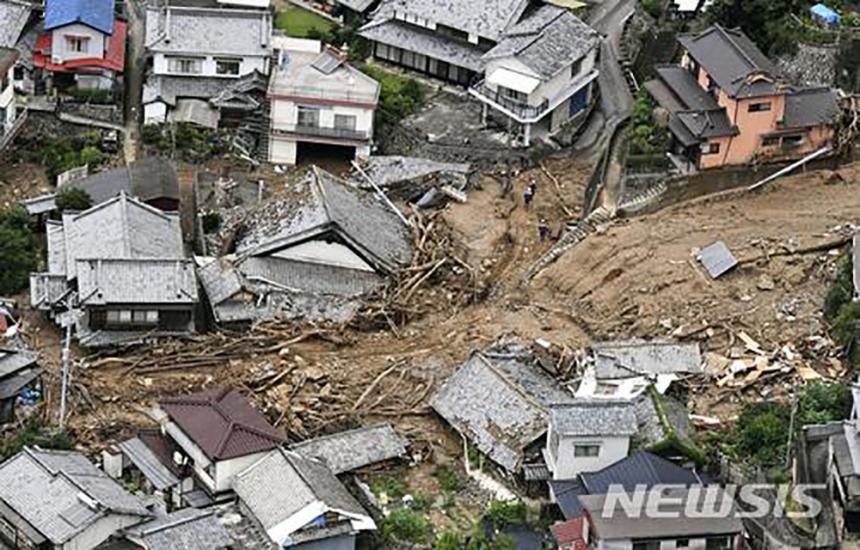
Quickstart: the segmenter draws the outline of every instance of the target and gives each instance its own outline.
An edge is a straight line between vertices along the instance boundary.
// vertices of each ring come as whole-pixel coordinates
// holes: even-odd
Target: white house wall
[[[559,443],[558,455],[555,459],[553,475],[554,479],[572,479],[578,474],[584,472],[593,472],[608,466],[626,457],[629,450],[629,437],[574,437],[561,435]],[[574,447],[578,445],[596,445],[601,445],[599,456],[595,457],[574,457]]]
[[[52,30],[52,42],[51,51],[53,61],[59,63],[80,59],[103,58],[105,50],[106,35],[92,28],[82,24],[77,23],[69,25]],[[88,37],[88,48],[86,52],[77,52],[67,49],[65,36]]]
[[[13,81],[13,72],[14,68],[10,68],[6,81],[8,85],[0,91],[0,109],[5,110],[5,119],[0,121],[7,131],[11,128],[16,118],[16,108],[15,93]]]
[[[160,101],[156,101],[145,105],[144,106],[144,124],[162,124],[167,122],[168,109],[166,104]]]
[[[201,52],[181,54],[174,53],[168,54],[156,53],[153,58],[153,73],[157,75],[179,75],[199,77],[216,77],[228,79],[234,79],[251,73],[256,70],[264,74],[268,74],[269,62],[269,57],[259,56],[240,57],[226,55],[222,56],[205,54]],[[200,72],[191,74],[170,72],[169,67],[169,59],[182,59],[199,58],[202,62]],[[220,75],[216,73],[216,58],[235,59],[240,61],[239,75]]]
[[[270,140],[269,161],[274,164],[281,164],[292,165],[296,164],[297,158],[297,142],[292,139],[286,139],[277,137]]]
[[[215,492],[220,492],[232,490],[232,484],[235,476],[245,470],[265,456],[269,452],[257,453],[227,460],[220,461],[215,464]]]
[[[310,101],[304,103],[300,101],[273,99],[271,112],[273,129],[285,128],[298,123],[298,105],[320,108],[319,123],[320,127],[327,128],[334,128],[335,114],[356,116],[356,131],[367,132],[372,132],[373,126],[373,109],[344,105],[320,105]]]

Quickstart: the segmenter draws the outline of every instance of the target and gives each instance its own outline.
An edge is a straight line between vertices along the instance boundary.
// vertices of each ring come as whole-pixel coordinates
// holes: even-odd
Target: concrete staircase
[[[568,251],[597,231],[612,224],[615,218],[615,214],[603,206],[599,206],[579,222],[568,225],[566,231],[555,245],[538,259],[529,269],[524,277],[524,282],[527,283]]]

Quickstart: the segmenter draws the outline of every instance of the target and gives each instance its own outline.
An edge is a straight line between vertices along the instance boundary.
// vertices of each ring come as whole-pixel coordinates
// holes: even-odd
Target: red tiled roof
[[[104,58],[88,58],[71,60],[58,64],[51,61],[52,36],[50,32],[42,34],[38,37],[34,47],[33,62],[35,66],[54,72],[74,72],[81,70],[100,68],[120,72],[124,71],[127,30],[127,23],[120,20],[115,20],[113,33],[108,37],[108,46]]]
[[[163,465],[177,477],[182,477],[183,473],[182,469],[174,462],[173,457],[174,451],[179,450],[173,442],[163,435],[159,429],[140,429],[138,432],[138,437],[145,446],[150,449]]]
[[[273,449],[285,442],[284,434],[269,424],[265,417],[250,404],[247,399],[235,391],[224,388],[216,388],[181,397],[167,399],[162,404],[163,409],[174,423],[200,447],[210,460],[225,460]]]
[[[579,517],[563,522],[556,523],[551,526],[551,530],[559,546],[563,546],[567,545],[576,549],[585,548],[585,543],[582,537],[583,529],[583,519]]]

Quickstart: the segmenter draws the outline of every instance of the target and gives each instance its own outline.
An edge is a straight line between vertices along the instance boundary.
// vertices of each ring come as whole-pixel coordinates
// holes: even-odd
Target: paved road
[[[123,143],[124,156],[127,163],[133,162],[137,157],[139,149],[142,91],[144,76],[145,36],[145,14],[142,3],[137,0],[124,0],[129,20],[127,57],[124,79],[125,96],[124,100],[125,110],[124,114],[126,131]]]

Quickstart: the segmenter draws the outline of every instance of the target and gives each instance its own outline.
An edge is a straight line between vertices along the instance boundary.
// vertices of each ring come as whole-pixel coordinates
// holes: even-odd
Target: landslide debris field
[[[739,191],[673,207],[654,214],[617,222],[586,239],[524,286],[523,274],[551,244],[538,241],[537,223],[545,217],[555,233],[567,217],[565,210],[578,212],[591,165],[581,160],[549,159],[542,168],[520,174],[506,197],[497,178],[486,176],[464,204],[451,203],[442,213],[422,213],[415,240],[428,251],[419,255],[420,283],[407,274],[394,280],[410,285],[408,300],[377,298],[368,322],[342,326],[299,327],[273,320],[244,333],[212,333],[120,354],[76,357],[69,425],[78,442],[91,449],[128,436],[149,422],[145,412],[162,397],[214,385],[231,385],[247,391],[270,419],[295,440],[376,422],[390,422],[412,441],[414,451],[432,462],[451,462],[461,450],[458,440],[427,405],[434,390],[473,351],[501,339],[547,339],[561,349],[576,351],[593,340],[661,337],[700,341],[711,377],[690,392],[690,411],[729,424],[743,401],[783,395],[801,380],[841,378],[845,371],[829,338],[820,308],[829,285],[850,226],[860,210],[860,165],[847,165],[838,172],[812,172],[778,180],[756,194]],[[49,374],[48,407],[57,408],[59,337],[46,321],[29,312],[27,333],[31,345],[42,351]],[[693,258],[693,251],[722,239],[741,264],[736,269],[713,281]],[[751,359],[751,370],[732,378],[724,369],[731,358]],[[526,211],[520,197],[532,177],[540,185],[534,206]],[[431,272],[446,253],[456,255]]]

